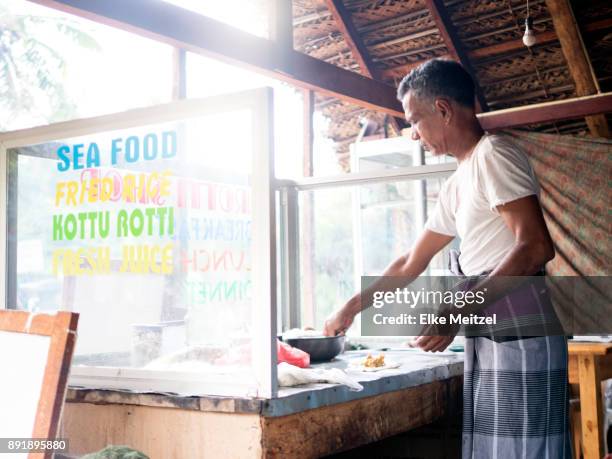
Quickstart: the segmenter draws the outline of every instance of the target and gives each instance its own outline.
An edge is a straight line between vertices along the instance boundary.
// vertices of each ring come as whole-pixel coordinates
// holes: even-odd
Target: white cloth
[[[457,236],[461,239],[459,261],[465,275],[477,275],[493,269],[506,255],[515,242],[514,236],[497,211],[496,207],[530,195],[539,195],[539,186],[533,170],[524,152],[505,136],[493,135],[484,135],[480,140],[469,157],[462,162],[441,188],[436,206],[425,225],[426,229],[446,235]]]
[[[278,384],[282,387],[289,387],[299,385],[319,382],[341,384],[348,386],[350,390],[357,391],[363,390],[363,386],[349,376],[343,371],[337,368],[323,369],[305,369],[294,366],[285,362],[280,362],[277,367]]]

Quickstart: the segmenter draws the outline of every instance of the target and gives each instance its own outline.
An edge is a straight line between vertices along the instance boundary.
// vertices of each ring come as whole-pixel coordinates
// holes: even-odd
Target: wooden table
[[[601,382],[612,377],[612,343],[602,343],[576,342],[570,341],[568,346],[569,350],[569,383],[579,385],[583,451],[584,459],[600,459],[605,456],[605,433],[603,429],[603,422],[604,418],[602,400]]]

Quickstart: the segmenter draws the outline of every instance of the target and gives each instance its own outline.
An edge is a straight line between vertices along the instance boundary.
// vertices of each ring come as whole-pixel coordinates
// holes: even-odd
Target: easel
[[[60,311],[53,314],[39,313],[30,313],[22,311],[8,310],[0,310],[0,332],[12,332],[17,334],[36,335],[49,338],[48,352],[35,416],[33,422],[31,432],[24,432],[24,436],[39,439],[54,439],[57,434],[67,386],[68,375],[75,342],[78,317],[78,313]],[[29,453],[28,458],[52,458],[52,451],[41,453]],[[2,368],[3,378],[8,378],[13,374],[18,374],[18,369]],[[18,352],[14,349],[1,349],[0,352]],[[3,413],[3,417],[12,415],[9,413]],[[24,367],[29,362],[24,361]]]

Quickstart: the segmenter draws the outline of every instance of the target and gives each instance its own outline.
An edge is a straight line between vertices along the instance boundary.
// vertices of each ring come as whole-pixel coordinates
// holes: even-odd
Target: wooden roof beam
[[[370,58],[366,47],[359,35],[350,15],[342,0],[325,0],[325,4],[330,11],[334,20],[350,50],[353,57],[359,65],[362,74],[374,79],[379,79],[379,75]]]
[[[451,57],[462,65],[473,77],[475,84],[475,93],[477,101],[481,111],[488,111],[488,106],[485,97],[478,83],[477,76],[470,62],[467,54],[457,34],[454,26],[442,0],[424,0],[437,27]]]
[[[340,30],[350,50],[353,57],[359,65],[362,74],[376,80],[381,80],[380,72],[375,67],[369,55],[369,53],[352,20],[351,15],[345,6],[342,0],[324,0],[332,15],[337,26]],[[390,117],[390,121],[396,131],[399,134],[404,126],[403,118]]]
[[[558,121],[594,115],[601,115],[612,112],[612,92],[600,94],[537,104],[494,111],[477,115],[483,130],[494,130],[548,122]]]
[[[546,4],[551,15],[556,32],[571,75],[575,83],[576,92],[578,96],[584,96],[599,93],[600,89],[587,53],[579,30],[570,4],[568,0],[546,0]],[[602,115],[588,116],[585,119],[592,136],[610,138],[610,133],[606,118]]]
[[[223,23],[160,0],[125,0],[119,4],[103,0],[30,0],[37,3],[159,41],[202,55],[245,67],[302,88],[313,90],[370,109],[379,111],[394,116],[403,117],[403,110],[396,98],[396,91],[393,87],[338,67],[294,50],[287,50],[273,41],[255,36]]]

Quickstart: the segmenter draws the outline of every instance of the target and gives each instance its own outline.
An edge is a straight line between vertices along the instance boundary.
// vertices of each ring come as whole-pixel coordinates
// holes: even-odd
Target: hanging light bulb
[[[522,40],[525,46],[530,47],[534,45],[537,41],[533,27],[533,22],[532,17],[528,16],[525,20],[525,32],[523,36]]]

